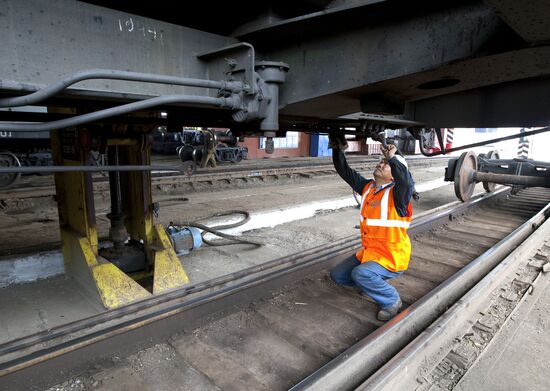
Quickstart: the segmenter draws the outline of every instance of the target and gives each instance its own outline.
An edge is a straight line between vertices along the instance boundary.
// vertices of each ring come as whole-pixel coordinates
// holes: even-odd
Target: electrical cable
[[[244,224],[250,220],[250,215],[247,211],[235,210],[230,210],[223,212],[217,213],[211,216],[201,219],[202,220],[238,214],[244,216],[243,219],[234,223],[221,225],[210,227],[200,223],[187,221],[179,223],[170,223],[171,225],[182,226],[190,226],[204,230],[201,235],[203,243],[213,246],[219,246],[230,245],[239,243],[250,244],[256,246],[262,246],[265,244],[251,239],[247,239],[220,232],[220,230],[238,227]],[[230,240],[222,242],[218,241],[212,241],[205,239],[206,232]]]

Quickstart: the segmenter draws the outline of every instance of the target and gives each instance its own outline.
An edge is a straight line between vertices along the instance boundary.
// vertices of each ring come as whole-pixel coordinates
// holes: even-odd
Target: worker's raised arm
[[[388,145],[389,151],[384,153],[390,166],[395,185],[393,193],[395,207],[399,215],[403,217],[408,216],[411,212],[408,207],[412,197],[414,188],[414,181],[410,172],[408,166],[404,157],[395,154],[396,147],[392,145]]]
[[[333,151],[332,157],[334,166],[338,174],[351,186],[353,190],[359,194],[362,194],[364,188],[371,180],[365,178],[348,166],[343,150],[347,145],[344,138],[339,139],[331,134],[330,139],[329,147],[331,147]]]

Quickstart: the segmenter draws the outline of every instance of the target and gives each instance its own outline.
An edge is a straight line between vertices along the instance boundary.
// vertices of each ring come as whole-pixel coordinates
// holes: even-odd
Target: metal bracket
[[[444,155],[446,153],[444,140],[443,133],[443,128],[436,128],[435,131],[437,138],[437,139],[439,143],[440,149]]]
[[[252,95],[256,93],[258,89],[255,74],[255,52],[253,46],[247,43],[239,43],[216,50],[200,54],[196,56],[207,63],[207,77],[212,80],[223,79],[230,81],[241,81],[243,84],[243,89],[246,95]]]
[[[430,154],[429,149],[434,148],[435,144],[436,135],[434,130],[433,129],[425,128],[421,128],[419,132],[418,131],[419,137],[419,143],[420,149],[423,155],[428,155]]]
[[[266,138],[266,153],[273,153],[273,138],[279,129],[278,115],[279,111],[279,85],[283,84],[289,67],[287,63],[268,61],[255,62],[254,48],[249,43],[239,43],[214,51],[198,55],[198,58],[207,62],[208,78],[218,78],[222,75],[228,81],[240,81],[243,85],[243,91],[245,95],[242,99],[242,109],[232,115],[235,122],[250,122],[256,120],[261,120],[260,127]]]

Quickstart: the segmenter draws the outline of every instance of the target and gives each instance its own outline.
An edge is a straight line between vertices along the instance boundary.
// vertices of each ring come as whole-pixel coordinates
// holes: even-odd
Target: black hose
[[[249,239],[246,239],[221,232],[219,230],[234,228],[244,224],[250,220],[250,215],[247,211],[235,210],[231,210],[218,213],[203,219],[211,219],[211,218],[227,216],[236,214],[245,216],[243,219],[234,223],[210,227],[200,223],[187,221],[187,222],[176,223],[173,225],[182,226],[190,226],[204,230],[201,235],[203,243],[213,246],[222,246],[240,243],[249,244],[257,246],[263,246],[263,243]],[[206,239],[205,238],[206,233],[211,233],[215,235],[230,240],[221,242],[217,241],[213,242]]]

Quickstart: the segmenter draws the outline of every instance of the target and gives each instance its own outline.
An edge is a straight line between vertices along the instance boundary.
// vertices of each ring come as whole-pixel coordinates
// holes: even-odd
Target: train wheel
[[[195,173],[196,169],[196,163],[193,161],[190,160],[183,162],[183,170],[182,168],[183,173],[187,175],[187,176],[191,176]]]
[[[225,157],[222,151],[224,149],[229,147],[225,144],[221,143],[218,144],[217,144],[215,149],[216,149],[215,157],[217,162],[221,163],[225,163],[226,162],[224,159]]]
[[[234,159],[232,159],[232,163],[240,163],[238,162],[242,161],[242,156],[240,152],[241,151],[237,151],[235,155]]]
[[[468,152],[464,152],[458,160],[456,164],[454,182],[456,196],[464,202],[469,200],[475,188],[476,183],[472,179],[473,172],[477,171],[478,163],[477,158],[474,152],[470,151]]]
[[[18,158],[13,154],[9,152],[5,151],[0,153],[0,167],[4,168],[15,167],[21,167],[21,164]],[[21,174],[19,173],[2,173],[0,176],[0,188],[6,188],[12,185],[20,178]]]
[[[493,192],[495,189],[496,185],[495,183],[483,181],[483,186],[487,193],[488,192]],[[489,152],[486,157],[488,159],[499,159],[499,155],[498,151],[494,150],[493,150]]]

